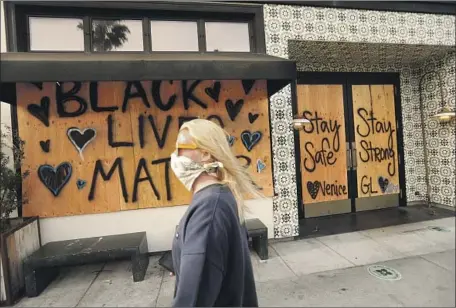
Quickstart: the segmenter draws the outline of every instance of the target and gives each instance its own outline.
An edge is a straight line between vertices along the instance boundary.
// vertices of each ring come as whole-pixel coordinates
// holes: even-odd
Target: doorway
[[[306,218],[372,210],[405,205],[405,184],[404,177],[402,131],[400,101],[399,74],[383,73],[301,73],[294,88],[295,105],[294,112],[310,121],[302,131],[296,132],[297,171],[299,196],[301,201],[300,218]]]

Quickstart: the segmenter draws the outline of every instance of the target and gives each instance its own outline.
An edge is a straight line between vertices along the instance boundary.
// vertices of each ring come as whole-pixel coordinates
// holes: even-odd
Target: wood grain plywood
[[[365,197],[376,196],[386,194],[396,194],[400,192],[399,184],[398,167],[397,144],[397,133],[393,85],[352,85],[354,117],[355,137],[356,146],[357,168],[358,197]]]
[[[311,121],[300,133],[301,169],[303,198],[305,204],[328,201],[348,199],[347,166],[346,141],[343,96],[343,85],[297,85],[298,114]]]
[[[17,84],[17,95],[19,134],[25,142],[26,157],[22,167],[32,173],[23,183],[23,191],[30,203],[24,208],[24,215],[37,215],[43,217],[53,217],[189,204],[191,196],[175,176],[169,166],[169,158],[174,149],[180,122],[193,118],[208,118],[222,125],[235,139],[232,149],[235,154],[245,156],[250,162],[249,171],[266,196],[273,196],[267,87],[264,79],[249,83],[239,81],[210,81],[119,82],[79,83],[42,83],[42,89],[29,83]],[[39,142],[50,140],[49,152],[45,152]],[[257,162],[264,167],[258,173]],[[69,132],[69,128],[77,128],[78,132]],[[245,158],[240,158],[241,163],[245,163]],[[47,118],[50,124],[45,126]]]

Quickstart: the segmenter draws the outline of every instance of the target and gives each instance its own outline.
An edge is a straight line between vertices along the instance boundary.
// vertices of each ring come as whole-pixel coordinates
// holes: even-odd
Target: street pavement
[[[371,307],[455,307],[455,217],[369,230],[295,241],[282,241],[272,242],[269,247],[269,260],[261,261],[256,254],[252,252],[252,258],[260,306],[267,307],[287,306],[292,307],[352,307],[356,306]],[[159,256],[152,256],[144,282],[132,282],[130,261],[122,261],[88,265],[63,269],[60,275],[39,297],[22,299],[15,307],[166,307],[171,305],[174,286],[174,278],[158,264]]]

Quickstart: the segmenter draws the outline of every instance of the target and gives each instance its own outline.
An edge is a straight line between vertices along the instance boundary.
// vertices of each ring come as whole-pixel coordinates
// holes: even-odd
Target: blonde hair
[[[220,181],[228,186],[232,192],[236,200],[237,204],[239,218],[242,224],[244,221],[244,214],[247,210],[244,201],[244,196],[248,195],[261,198],[264,197],[260,192],[247,169],[241,165],[239,161],[232,151],[227,139],[229,134],[217,124],[211,121],[203,119],[195,119],[183,124],[180,131],[187,130],[193,141],[200,149],[208,152],[214,160],[222,163],[224,167],[219,169],[218,176]]]

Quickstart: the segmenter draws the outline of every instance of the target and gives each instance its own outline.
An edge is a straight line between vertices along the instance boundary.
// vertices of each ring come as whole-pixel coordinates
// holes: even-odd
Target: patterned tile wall
[[[455,16],[440,15],[337,9],[320,8],[279,5],[265,5],[264,10],[267,53],[274,56],[289,58],[290,41],[320,41],[432,45],[455,46]],[[293,116],[291,106],[291,90],[289,85],[271,98],[271,112],[274,167],[274,182],[277,196],[274,200],[274,237],[279,238],[299,235],[297,200],[296,171],[293,134],[291,124]],[[414,67],[401,67],[401,90],[403,109],[406,179],[408,201],[418,200],[422,197],[414,195],[415,190],[425,192],[423,148],[419,146],[423,139],[420,132],[419,111],[416,106],[419,98],[418,80],[422,70]],[[399,69],[391,66],[375,67],[340,67],[332,67],[331,71],[396,71]],[[448,66],[454,70],[454,62]],[[298,63],[300,69],[304,69],[303,64]],[[454,143],[452,149],[454,158]]]
[[[424,113],[427,119],[425,123],[426,133],[426,140],[428,152],[429,179],[431,188],[430,195],[430,201],[450,206],[456,206],[455,176],[456,172],[455,168],[456,162],[456,149],[455,145],[456,141],[456,121],[454,120],[450,123],[441,125],[437,120],[428,117],[435,114],[437,110],[441,107],[441,97],[443,96],[444,103],[452,110],[455,110],[456,84],[455,73],[456,57],[456,53],[452,52],[441,58],[434,59],[428,62],[419,69],[419,77],[426,73],[431,73],[424,78],[421,90],[424,106]],[[440,74],[442,85],[442,96],[441,93],[439,76],[433,72]]]

